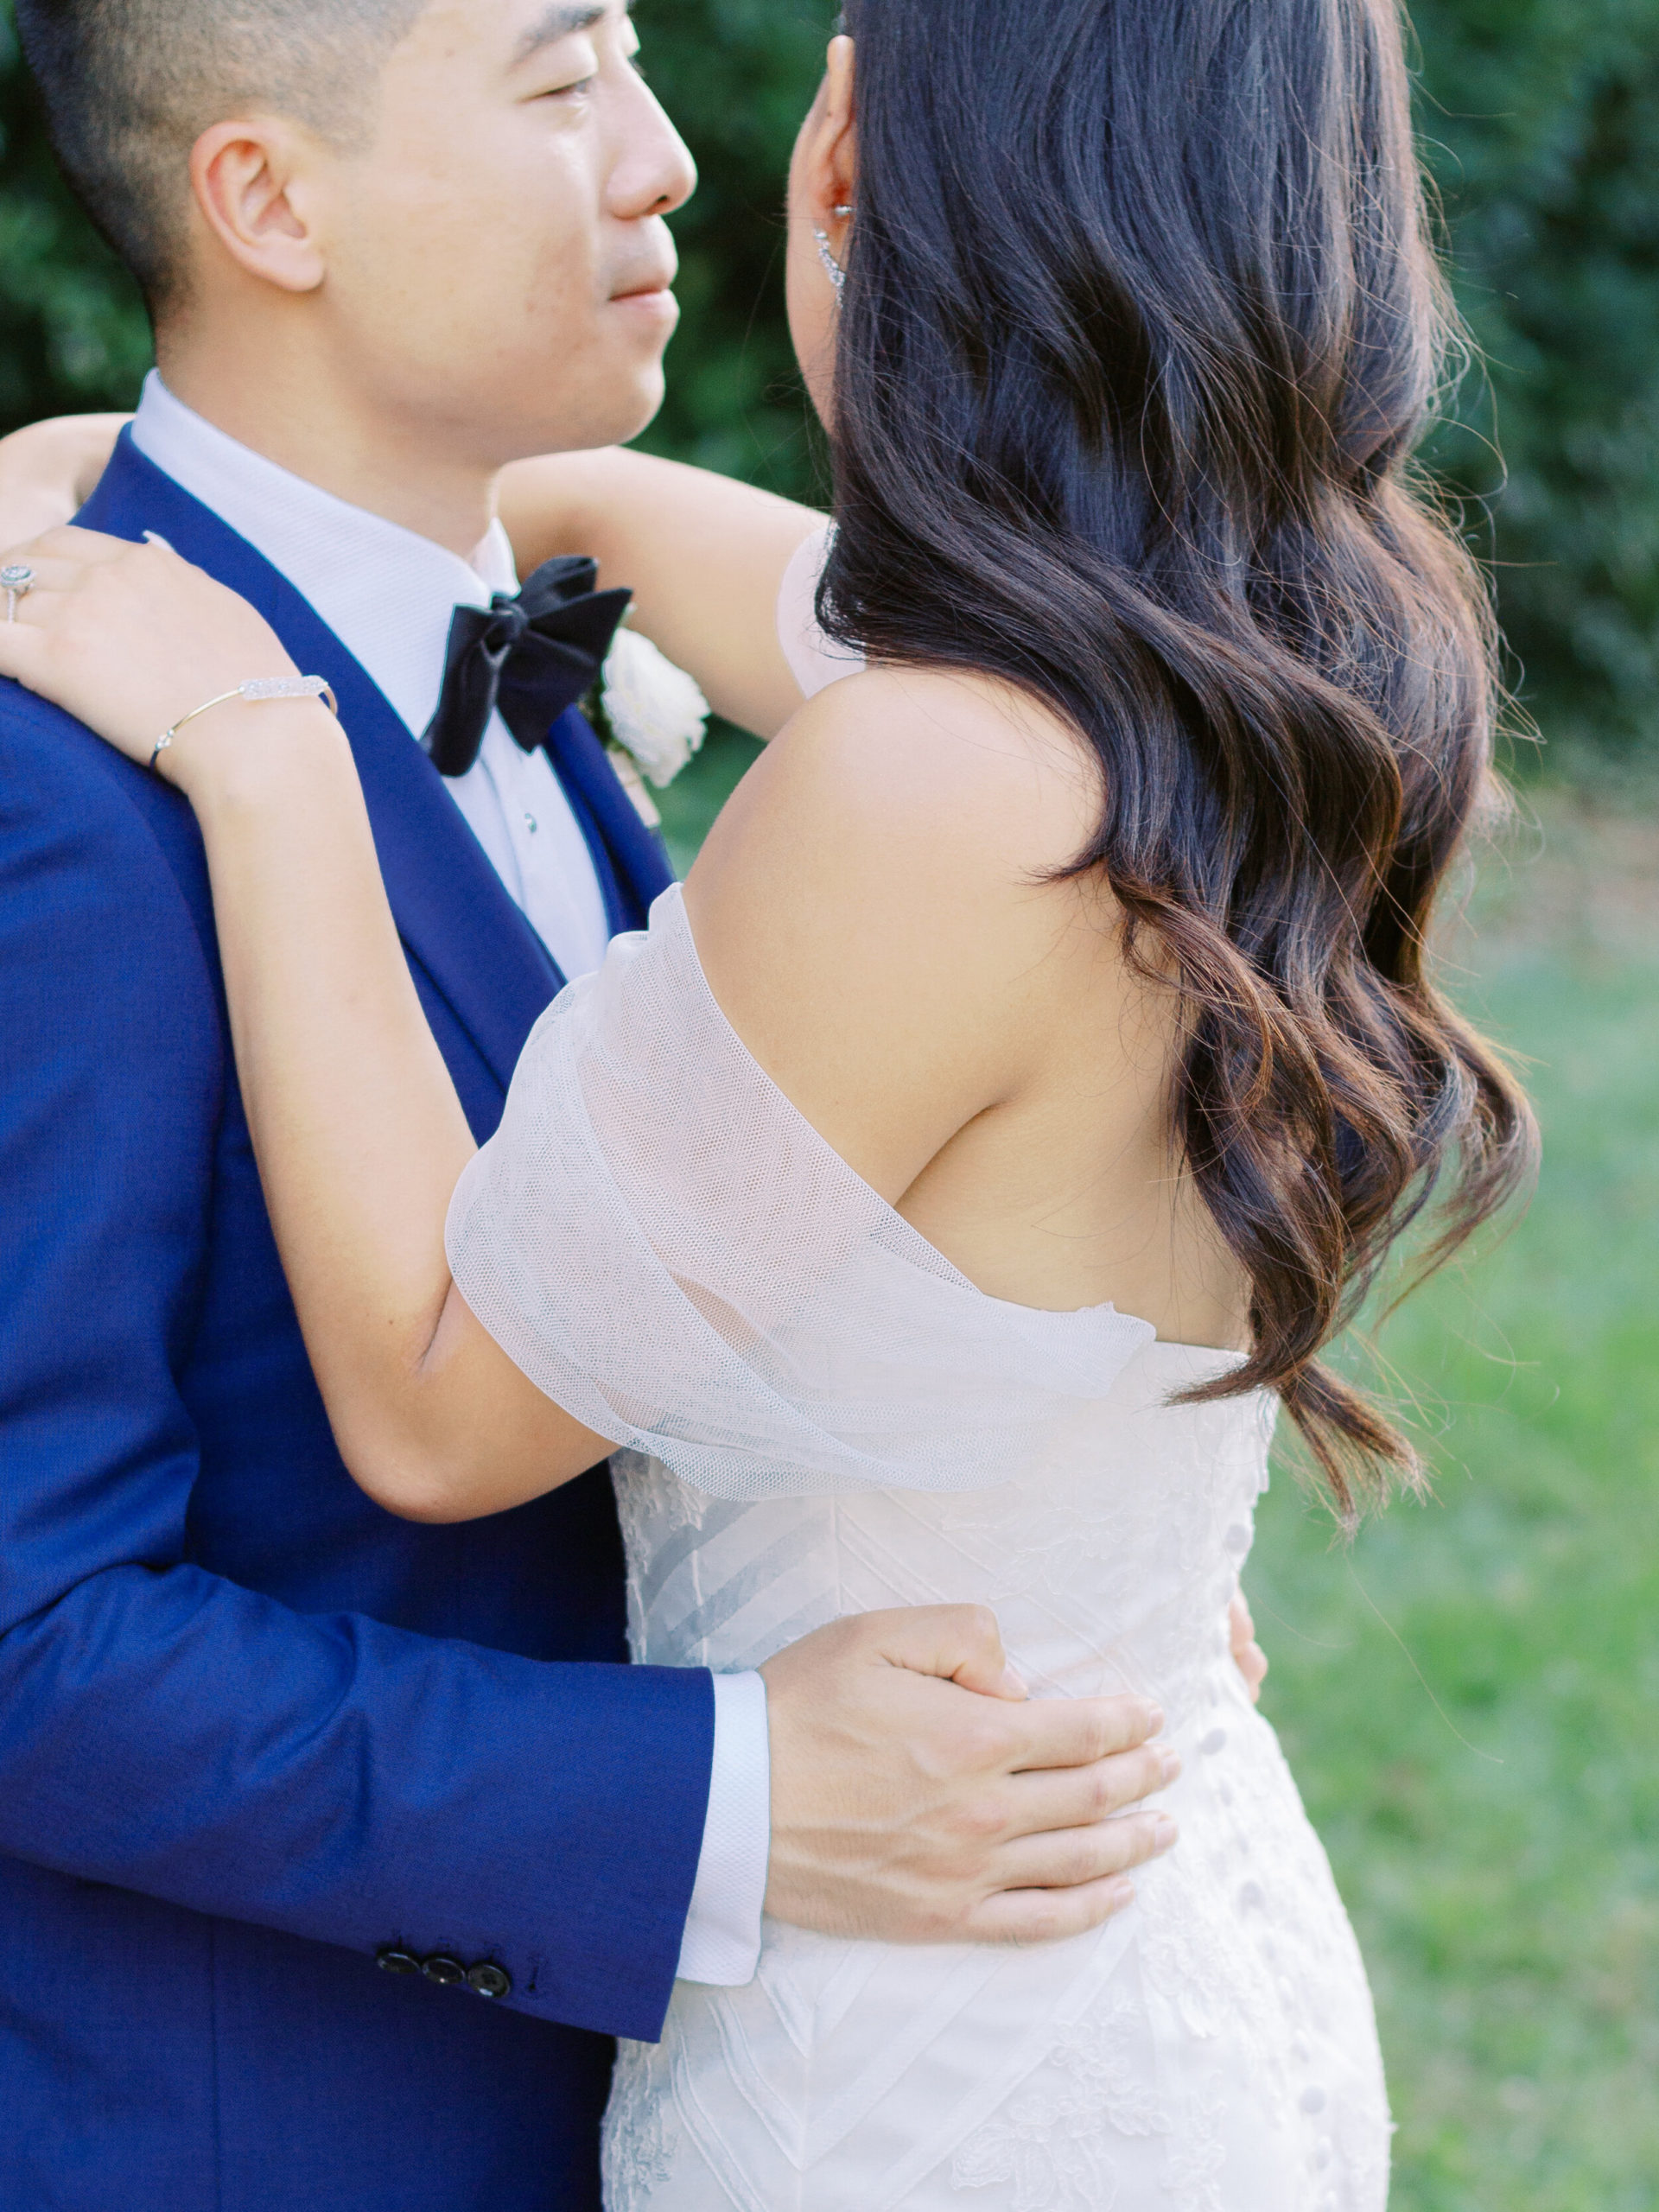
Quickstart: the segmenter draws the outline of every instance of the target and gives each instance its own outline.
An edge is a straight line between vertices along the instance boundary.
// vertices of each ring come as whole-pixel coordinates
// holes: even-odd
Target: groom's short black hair
[[[15,0],[20,40],[44,100],[53,143],[67,178],[93,220],[137,279],[153,310],[168,303],[181,287],[189,188],[188,157],[196,139],[213,123],[254,107],[292,116],[334,143],[348,144],[362,131],[372,97],[373,67],[423,14],[429,0]]]

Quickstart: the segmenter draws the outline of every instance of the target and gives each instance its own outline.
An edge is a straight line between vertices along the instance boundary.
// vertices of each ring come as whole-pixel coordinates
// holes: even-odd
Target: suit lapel
[[[302,671],[324,676],[334,690],[365,793],[385,883],[401,938],[505,1089],[530,1030],[565,980],[503,886],[433,766],[378,689],[296,588],[245,540],[143,456],[124,430],[106,474],[79,519],[87,527],[133,540],[155,529],[186,557],[246,598],[268,620]]]

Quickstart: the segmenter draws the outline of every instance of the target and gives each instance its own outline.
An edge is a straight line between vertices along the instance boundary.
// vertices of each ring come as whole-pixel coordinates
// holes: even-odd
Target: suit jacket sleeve
[[[360,1616],[304,1616],[193,1564],[188,1522],[198,1448],[176,1380],[197,1316],[227,1048],[213,961],[130,772],[75,724],[5,687],[0,696],[0,1850],[65,1872],[364,1952],[391,1943],[500,1962],[512,1977],[511,2005],[575,2025],[646,2038],[659,2032],[701,1845],[713,1734],[712,1684],[702,1672],[551,1664],[409,1633]]]

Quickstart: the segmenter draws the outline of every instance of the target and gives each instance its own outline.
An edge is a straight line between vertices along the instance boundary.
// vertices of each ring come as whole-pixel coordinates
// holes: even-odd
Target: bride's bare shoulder
[[[756,763],[715,826],[687,884],[687,906],[710,984],[741,1035],[796,1103],[879,1189],[900,1192],[957,1128],[1020,1085],[1040,1058],[1078,962],[1113,958],[1111,931],[1076,928],[1081,899],[1101,918],[1100,887],[1050,880],[1086,846],[1099,812],[1098,783],[1077,740],[1021,696],[969,677],[879,669],[836,683],[805,706]]]
[[[1000,884],[1020,890],[1074,858],[1092,836],[1102,808],[1099,770],[1079,738],[1057,715],[1010,683],[945,670],[879,667],[834,683],[805,704],[771,745],[736,795],[711,841],[715,862],[752,836],[789,849],[796,865],[823,864],[837,871],[918,871],[930,882],[943,879],[980,898]]]

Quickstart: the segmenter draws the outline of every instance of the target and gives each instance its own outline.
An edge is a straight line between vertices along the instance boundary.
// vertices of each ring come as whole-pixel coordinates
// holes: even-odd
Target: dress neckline
[[[1111,1301],[1076,1308],[1043,1308],[998,1298],[981,1289],[860,1174],[806,1116],[758,1060],[721,1007],[703,968],[684,902],[683,885],[676,881],[662,892],[652,906],[650,920],[654,929],[660,912],[676,918],[695,975],[714,1017],[737,1050],[790,1115],[865,1192],[890,1220],[899,1238],[921,1248],[931,1263],[929,1272],[944,1271],[958,1287],[988,1305],[1032,1321],[1050,1321],[1075,1327],[1098,1318],[1144,1329],[1147,1337],[1136,1357],[1156,1351],[1179,1355],[1192,1362],[1220,1363],[1220,1371],[1245,1363],[1247,1353],[1193,1344],[1158,1336],[1154,1325],[1141,1317],[1125,1313]]]

